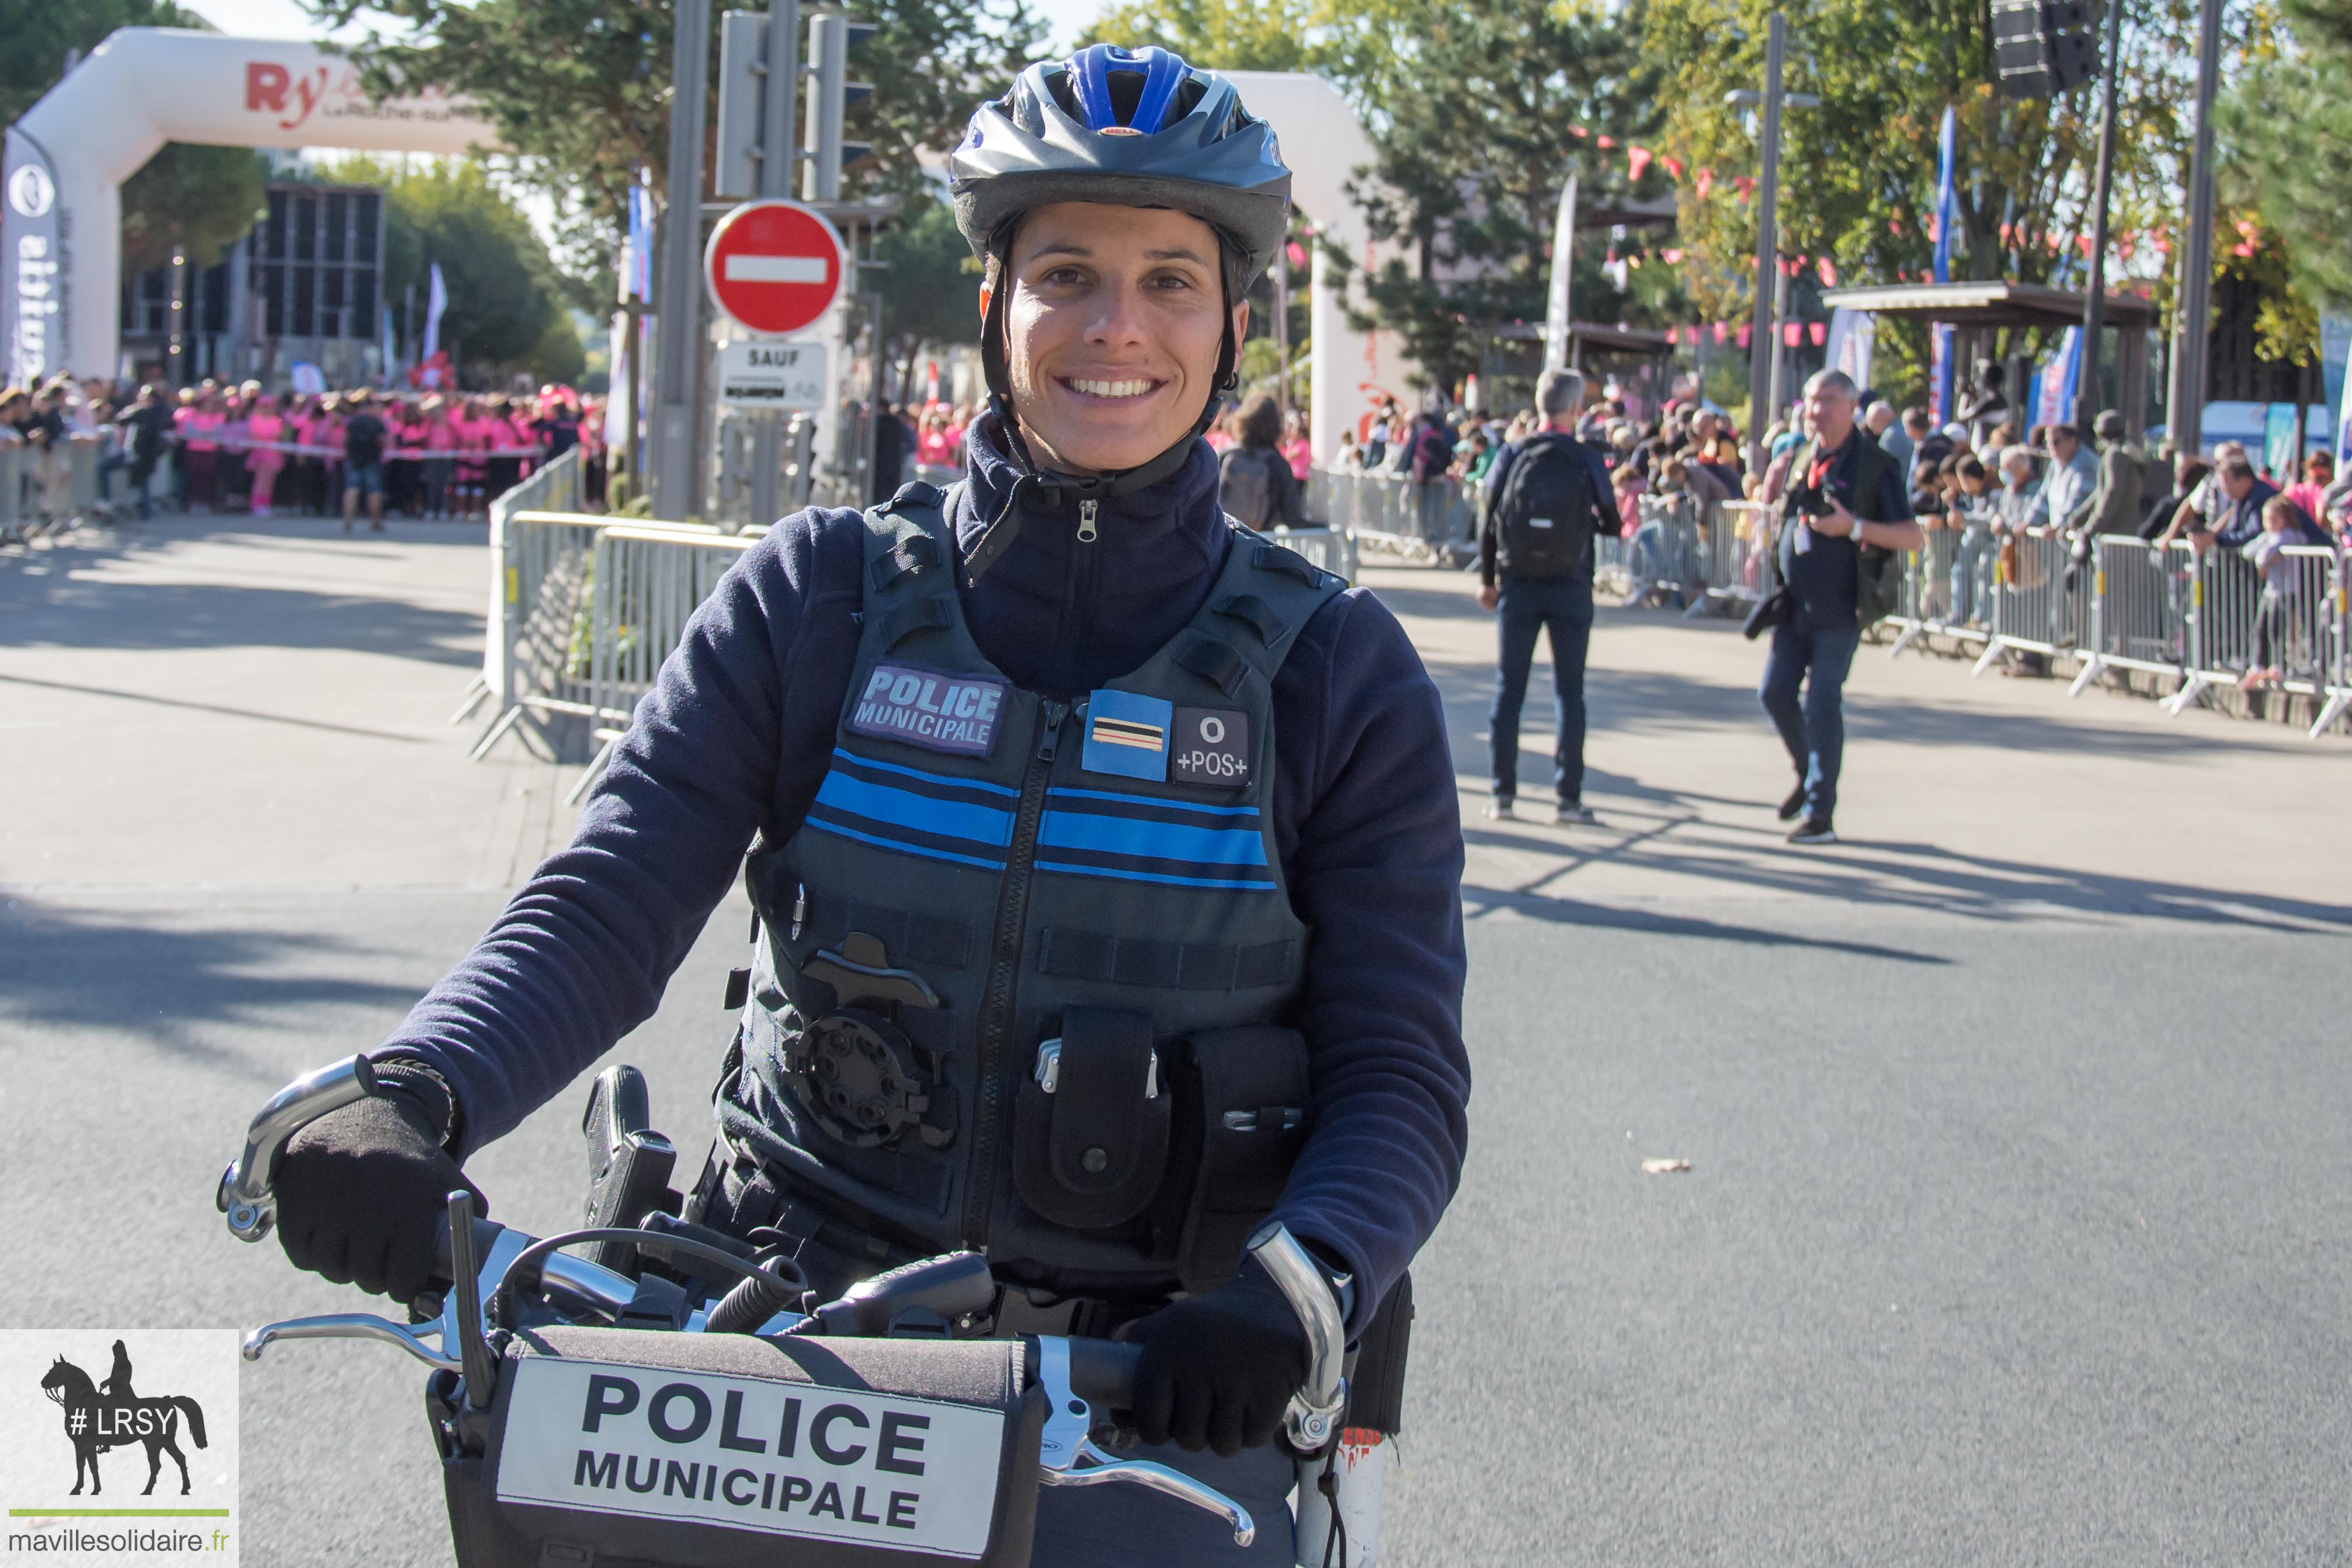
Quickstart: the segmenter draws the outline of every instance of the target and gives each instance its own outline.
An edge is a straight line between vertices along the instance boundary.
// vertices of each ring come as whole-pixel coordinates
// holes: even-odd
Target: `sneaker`
[[[1515,820],[1514,803],[1512,798],[1494,798],[1484,808],[1484,815],[1487,820],[1501,821]]]
[[[1554,821],[1557,825],[1598,825],[1598,818],[1591,809],[1578,802],[1561,802],[1555,807]]]
[[[1779,820],[1785,821],[1794,821],[1804,809],[1806,794],[1806,784],[1801,779],[1777,810]]]
[[[1787,841],[1792,845],[1806,846],[1828,845],[1839,842],[1838,836],[1828,821],[1809,818],[1787,836]]]

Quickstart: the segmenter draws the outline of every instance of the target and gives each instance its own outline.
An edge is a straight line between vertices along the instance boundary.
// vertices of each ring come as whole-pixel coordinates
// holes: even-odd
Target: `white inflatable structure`
[[[22,383],[63,371],[80,376],[112,376],[117,370],[121,289],[120,184],[168,141],[254,148],[325,146],[360,151],[454,154],[498,146],[497,131],[456,100],[431,97],[372,103],[349,60],[308,43],[255,39],[190,30],[127,27],[110,36],[7,131],[0,186],[0,240],[8,271],[0,291],[0,344],[5,344],[6,380]]]
[[[1372,163],[1376,154],[1360,121],[1335,87],[1310,73],[1226,72],[1249,110],[1272,124],[1293,177],[1293,204],[1314,225],[1318,236],[1313,250],[1311,302],[1310,445],[1318,463],[1335,457],[1341,431],[1351,430],[1383,393],[1412,406],[1408,378],[1417,371],[1393,333],[1355,331],[1346,319],[1347,293],[1328,285],[1329,251],[1338,251],[1360,272],[1373,272],[1381,263],[1360,212],[1344,188],[1358,169]]]

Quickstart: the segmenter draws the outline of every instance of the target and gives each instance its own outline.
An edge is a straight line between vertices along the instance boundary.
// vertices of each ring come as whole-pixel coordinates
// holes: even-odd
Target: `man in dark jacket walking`
[[[1503,821],[1515,817],[1520,718],[1536,643],[1549,633],[1554,667],[1556,736],[1556,821],[1563,825],[1593,825],[1598,818],[1581,800],[1586,713],[1583,679],[1592,622],[1596,537],[1621,535],[1622,527],[1605,462],[1596,448],[1576,438],[1573,426],[1587,384],[1579,371],[1554,369],[1539,379],[1537,394],[1545,426],[1526,441],[1505,446],[1490,468],[1479,538],[1480,605],[1498,616],[1497,683],[1490,715],[1492,795],[1485,815]],[[1569,498],[1565,507],[1545,507],[1538,516],[1521,502],[1538,461]],[[1580,515],[1551,516],[1558,509]]]

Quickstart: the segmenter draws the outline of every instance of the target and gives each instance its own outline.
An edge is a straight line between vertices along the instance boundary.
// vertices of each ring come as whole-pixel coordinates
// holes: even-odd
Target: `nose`
[[[1096,301],[1097,308],[1087,328],[1086,341],[1091,346],[1115,350],[1143,345],[1147,337],[1139,290],[1134,285],[1122,281],[1113,281],[1097,292]]]

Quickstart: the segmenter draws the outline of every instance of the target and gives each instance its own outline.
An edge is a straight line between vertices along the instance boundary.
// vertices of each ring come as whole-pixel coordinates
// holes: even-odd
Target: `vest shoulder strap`
[[[863,598],[867,619],[884,629],[886,648],[919,629],[949,625],[953,618],[950,596],[954,588],[954,547],[950,522],[955,486],[945,491],[919,481],[903,486],[889,500],[865,510]]]
[[[1301,556],[1228,517],[1234,540],[1223,570],[1193,622],[1176,637],[1171,654],[1176,664],[1233,695],[1250,669],[1270,682],[1296,643],[1297,633],[1323,603],[1347,588],[1343,579],[1321,570]]]

